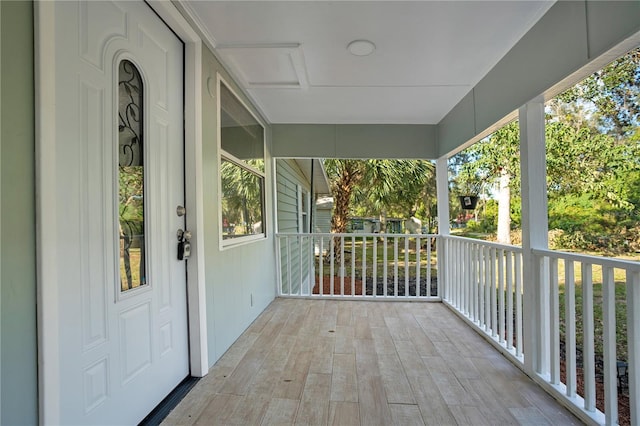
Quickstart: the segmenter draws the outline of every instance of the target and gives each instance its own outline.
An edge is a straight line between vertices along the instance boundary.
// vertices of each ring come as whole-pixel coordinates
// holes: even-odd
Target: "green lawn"
[[[363,251],[365,253],[367,277],[372,277],[374,261],[374,242],[372,238],[367,238],[366,247],[363,243],[362,237],[357,237],[354,245],[351,238],[345,238],[344,254],[345,276],[351,276],[352,263],[355,259],[355,276],[362,279]],[[405,265],[408,265],[410,278],[415,278],[417,261],[416,244],[415,238],[409,238],[409,248],[405,251],[405,237],[398,239],[397,255],[398,277],[405,278]],[[430,263],[432,276],[436,276],[437,257],[435,250],[435,241],[432,240],[432,250],[430,260],[427,255],[427,237],[420,240],[422,248],[420,256],[421,277],[425,278],[428,259]],[[375,244],[376,265],[376,275],[381,278],[384,274],[384,261],[385,245],[382,238],[378,238]],[[395,256],[394,238],[387,238],[386,246],[387,256],[387,277],[393,277],[396,257]],[[323,275],[330,275],[330,261],[326,256],[324,262]],[[337,261],[334,266],[336,272],[340,265]],[[325,241],[327,252],[330,246]]]

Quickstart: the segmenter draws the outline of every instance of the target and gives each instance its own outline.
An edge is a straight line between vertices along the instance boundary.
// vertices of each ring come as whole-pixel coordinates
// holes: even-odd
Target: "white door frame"
[[[60,378],[59,340],[58,283],[53,277],[57,276],[58,253],[48,248],[49,244],[62,237],[57,233],[55,210],[49,206],[56,206],[55,192],[56,185],[55,148],[55,75],[47,70],[55,69],[55,24],[54,3],[44,0],[37,0],[34,9],[35,48],[36,166],[37,277],[39,393],[39,424],[60,424],[60,403],[58,393]],[[202,151],[201,94],[202,78],[202,40],[170,1],[150,0],[149,4],[184,43],[185,149],[185,191],[188,229],[193,232],[192,253],[187,266],[188,279],[187,284],[190,363],[190,376],[201,377],[208,373],[208,359],[203,231],[204,227],[203,192],[201,155]]]

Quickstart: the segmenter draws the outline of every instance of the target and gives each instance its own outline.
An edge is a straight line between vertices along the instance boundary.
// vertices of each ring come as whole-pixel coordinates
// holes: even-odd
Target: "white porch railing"
[[[436,235],[417,234],[381,234],[281,233],[276,235],[278,251],[278,290],[279,296],[302,297],[318,297],[372,299],[440,300],[441,293],[437,278]]]
[[[543,360],[539,376],[545,379],[556,391],[600,423],[618,424],[618,398],[623,400],[620,406],[630,410],[630,424],[639,424],[640,392],[640,263],[622,260],[544,250],[533,250],[535,264],[545,279],[541,280],[542,290],[548,302],[542,309],[543,317],[547,317],[548,341],[543,342],[542,353],[548,355]],[[604,392],[604,407],[596,405],[596,394]],[[596,323],[595,318],[601,318],[602,322]]]
[[[442,238],[441,261],[443,265],[443,300],[471,325],[483,333],[507,356],[524,369],[524,358],[534,349],[540,359],[538,371],[530,372],[535,380],[561,400],[586,422],[604,424],[618,424],[619,405],[630,411],[630,424],[639,424],[640,387],[640,263],[614,259],[544,250],[532,250],[534,266],[540,270],[541,306],[534,306],[531,312],[538,310],[541,320],[537,325],[540,338],[537,349],[524,342],[523,321],[534,321],[524,317],[523,296],[533,284],[533,277],[523,277],[523,254],[521,248],[465,238],[447,236]],[[604,406],[596,404],[596,394],[604,395]],[[617,352],[626,348],[626,356]],[[600,325],[594,318],[602,318]],[[616,295],[622,300],[616,303]]]
[[[446,285],[444,291],[444,300],[472,323],[494,340],[519,362],[523,363],[523,336],[522,323],[523,319],[522,298],[523,294],[522,275],[522,251],[520,247],[502,245],[480,240],[448,236],[443,238]]]

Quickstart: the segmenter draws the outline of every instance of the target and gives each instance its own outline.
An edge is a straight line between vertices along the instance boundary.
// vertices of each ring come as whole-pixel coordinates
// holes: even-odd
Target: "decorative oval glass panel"
[[[120,287],[123,292],[146,285],[145,232],[144,183],[143,102],[143,85],[141,75],[133,63],[127,60],[122,60],[119,65],[118,78],[118,112],[119,118],[118,129],[119,139],[118,143],[119,161],[118,183],[119,241]]]

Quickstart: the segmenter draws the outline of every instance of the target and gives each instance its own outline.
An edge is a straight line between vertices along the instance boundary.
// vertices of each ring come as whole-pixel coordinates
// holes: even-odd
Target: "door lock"
[[[191,251],[190,239],[192,238],[191,232],[187,230],[185,231],[179,229],[176,235],[178,240],[177,255],[178,260],[182,261],[190,257]]]

